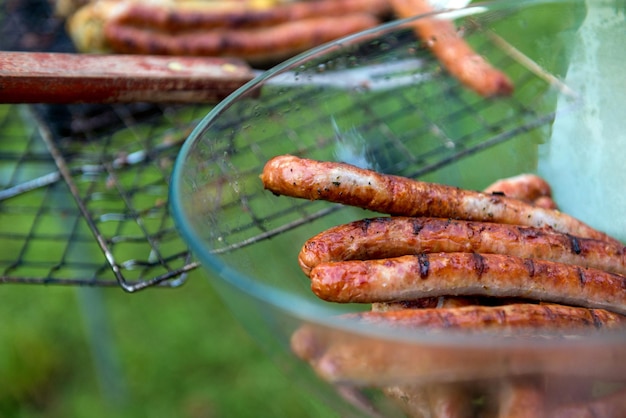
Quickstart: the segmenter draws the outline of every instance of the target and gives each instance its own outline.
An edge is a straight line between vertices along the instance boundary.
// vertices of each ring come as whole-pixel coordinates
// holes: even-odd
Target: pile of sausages
[[[523,175],[497,182],[480,192],[383,174],[342,163],[324,162],[285,155],[268,160],[261,177],[265,188],[277,195],[334,202],[363,208],[391,216],[364,219],[330,228],[309,239],[300,252],[298,262],[311,282],[311,289],[320,298],[330,302],[371,304],[372,310],[344,315],[361,323],[416,331],[451,330],[474,333],[493,332],[513,338],[528,335],[550,338],[569,338],[589,332],[608,332],[626,327],[626,249],[619,241],[556,209],[548,184],[536,175]],[[399,351],[393,357],[372,341],[359,348],[339,334],[304,326],[293,335],[292,346],[297,355],[310,362],[319,374],[334,382],[375,379],[390,397],[398,399],[409,416],[476,416],[475,390],[459,384],[429,385],[393,384],[396,378],[429,368],[428,373],[439,372],[407,352],[406,359]],[[545,380],[532,376],[509,380],[498,388],[497,417],[547,416],[546,396],[553,400],[555,394],[545,395]],[[617,395],[593,400],[588,386],[576,401],[550,406],[550,416],[566,416],[563,411],[593,413],[610,407],[626,413],[626,403]],[[458,364],[457,371],[483,367],[478,364]],[[441,370],[454,369],[454,359]],[[624,372],[621,368],[615,371],[618,379]]]

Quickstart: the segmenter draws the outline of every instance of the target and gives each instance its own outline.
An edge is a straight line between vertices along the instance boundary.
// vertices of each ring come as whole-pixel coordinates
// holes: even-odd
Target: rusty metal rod
[[[0,103],[50,103],[59,104],[82,103],[121,103],[140,102],[163,103],[214,103],[220,101],[258,74],[243,61],[238,59],[207,57],[180,57],[137,55],[113,55],[25,52],[0,52]]]

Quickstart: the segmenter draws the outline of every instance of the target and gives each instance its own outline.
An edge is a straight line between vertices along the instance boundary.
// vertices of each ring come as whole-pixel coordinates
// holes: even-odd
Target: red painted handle
[[[255,76],[254,71],[243,61],[236,59],[205,57],[184,57],[129,55],[107,55],[56,53],[0,52],[0,103],[118,103],[141,102],[164,103],[214,103],[221,100]]]

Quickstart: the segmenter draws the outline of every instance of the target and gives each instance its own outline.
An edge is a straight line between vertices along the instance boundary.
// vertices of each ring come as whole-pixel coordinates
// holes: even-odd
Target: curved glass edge
[[[405,25],[424,16],[432,16],[436,15],[452,19],[462,16],[509,8],[521,9],[525,7],[546,4],[580,3],[584,5],[584,0],[495,0],[475,3],[462,9],[437,11],[404,19],[393,20],[371,29],[359,32],[324,44],[297,55],[269,69],[243,85],[219,103],[198,123],[182,146],[176,159],[171,177],[169,196],[169,201],[176,227],[190,247],[193,254],[199,258],[203,268],[213,272],[232,285],[254,298],[270,304],[303,321],[368,337],[381,337],[406,343],[449,345],[456,345],[461,342],[464,347],[487,348],[504,348],[508,347],[523,348],[518,339],[503,339],[488,334],[472,335],[449,332],[433,334],[429,333],[407,335],[398,332],[369,327],[348,319],[338,318],[335,310],[323,307],[297,296],[257,282],[250,277],[231,268],[215,257],[211,257],[201,245],[202,239],[186,221],[181,200],[179,184],[182,180],[182,167],[188,154],[210,125],[221,113],[245,94],[263,84],[266,80],[286,71],[291,71],[296,67],[316,56],[350,44],[354,40],[373,35],[386,29]],[[626,337],[622,332],[603,334],[602,342],[586,338],[574,340],[534,339],[528,340],[531,349],[551,348],[567,346],[622,343]]]

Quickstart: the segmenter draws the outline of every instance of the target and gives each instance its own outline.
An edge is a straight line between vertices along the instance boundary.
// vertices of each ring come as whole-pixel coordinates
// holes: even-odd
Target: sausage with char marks
[[[380,23],[379,19],[368,13],[354,13],[343,16],[314,17],[263,28],[237,29],[228,29],[200,32],[185,32],[174,34],[148,30],[138,27],[113,23],[106,25],[104,31],[107,42],[115,52],[124,53],[165,55],[218,56],[236,57],[255,63],[269,62],[283,59],[318,45],[358,31],[374,27]]]
[[[484,189],[485,193],[503,194],[508,197],[514,198],[528,202],[533,202],[542,197],[551,197],[551,187],[544,179],[537,175],[528,173],[524,173],[519,175],[498,180]]]
[[[427,216],[522,225],[538,227],[548,227],[577,236],[597,239],[618,244],[617,240],[568,215],[555,210],[540,208],[516,199],[482,193],[445,185],[419,181],[404,177],[384,174],[343,163],[331,162],[322,162],[289,155],[284,155],[273,158],[267,162],[261,175],[264,187],[275,194],[314,200],[324,200],[363,208],[382,213],[399,216]]]
[[[415,20],[411,24],[419,37],[438,59],[446,70],[455,77],[464,85],[485,97],[501,95],[510,95],[514,89],[513,83],[504,73],[494,67],[483,57],[474,51],[471,47],[458,33],[452,21],[427,16]],[[391,4],[396,15],[401,18],[407,18],[421,14],[427,14],[434,11],[427,0],[392,0]]]
[[[354,260],[377,259],[429,252],[468,252],[511,255],[524,258],[541,259],[594,268],[626,275],[626,246],[592,239],[580,238],[548,229],[502,224],[422,217],[383,217],[360,220],[330,228],[311,238],[304,245],[299,254],[298,261],[305,274],[309,275],[312,268],[323,262]]]
[[[598,270],[541,260],[535,260],[497,254],[457,253],[434,253],[375,260],[330,262],[320,264],[311,271],[311,288],[316,295],[324,300],[342,303],[365,303],[403,301],[436,296],[483,296],[514,297],[593,308],[602,308],[626,315],[626,277]]]
[[[542,350],[524,349],[529,343],[528,336],[537,337],[543,342],[548,338],[562,339],[564,335],[577,336],[623,330],[626,322],[623,316],[601,309],[589,309],[550,304],[511,304],[499,306],[471,306],[455,308],[415,309],[383,312],[364,312],[349,314],[348,318],[371,329],[372,333],[348,332],[343,328],[334,329],[312,324],[303,325],[292,335],[291,344],[294,353],[311,364],[320,376],[331,382],[383,387],[410,384],[421,381],[458,381],[497,377],[509,377],[522,374],[549,374],[571,372],[571,376],[619,377],[623,378],[626,368],[617,360],[626,354],[623,344],[581,346],[559,343],[551,349],[549,345]],[[447,330],[446,335],[456,332],[477,334],[496,333],[505,346],[461,346],[449,344],[417,344],[409,339],[412,331],[421,340],[431,335],[437,337],[442,330]],[[375,330],[387,332],[391,329],[402,330],[407,340],[381,339]]]
[[[302,20],[314,17],[327,16],[342,16],[353,13],[366,13],[381,17],[390,14],[391,9],[387,0],[317,0],[313,1],[296,1],[274,4],[270,6],[256,6],[241,2],[237,3],[185,2],[174,5],[133,2],[125,3],[117,8],[111,21],[118,25],[140,27],[171,34],[183,32],[194,32],[218,29],[245,29],[274,26],[282,23]]]

